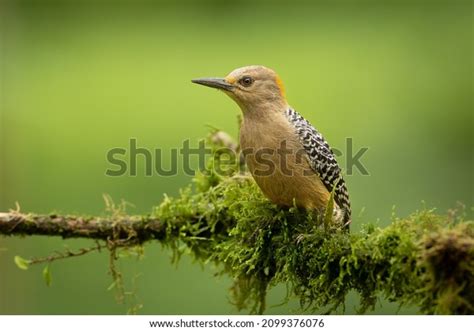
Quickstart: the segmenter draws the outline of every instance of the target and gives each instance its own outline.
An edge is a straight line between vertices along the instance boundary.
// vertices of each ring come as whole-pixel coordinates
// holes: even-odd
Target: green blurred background
[[[223,76],[240,65],[263,64],[276,70],[285,82],[290,104],[314,124],[334,147],[344,151],[345,137],[353,137],[355,147],[370,147],[362,159],[371,176],[364,176],[357,172],[347,178],[355,216],[353,231],[358,231],[362,222],[389,223],[393,204],[398,216],[404,216],[422,206],[422,201],[443,213],[460,200],[469,206],[473,205],[473,53],[472,1],[181,1],[1,1],[0,210],[5,211],[19,202],[23,211],[104,214],[103,193],[108,193],[117,200],[124,199],[135,204],[129,213],[147,213],[160,202],[164,193],[173,196],[191,180],[182,173],[173,177],[145,177],[142,163],[137,176],[106,177],[106,152],[113,147],[127,147],[130,137],[136,137],[140,147],[168,149],[180,146],[185,138],[195,142],[207,133],[206,123],[236,134],[238,107],[223,94],[191,84],[189,79],[201,76]],[[35,266],[25,273],[14,266],[13,256],[43,256],[66,245],[71,248],[92,246],[90,241],[49,238],[1,238],[0,243],[0,314],[122,314],[128,307],[115,303],[113,293],[106,290],[110,283],[107,254],[93,254],[52,264],[53,285],[48,289],[41,278],[41,266]],[[198,265],[185,257],[177,267],[170,264],[169,253],[155,242],[147,245],[143,261],[125,259],[120,262],[129,289],[135,275],[140,275],[135,282],[137,301],[144,304],[141,314],[222,314],[237,313],[227,297],[231,279],[214,277],[215,267]],[[287,305],[269,308],[268,313],[291,313],[298,305],[296,300]],[[398,305],[381,302],[374,313],[397,313]],[[278,287],[270,294],[270,304],[278,304],[284,298],[284,290]],[[348,302],[346,313],[353,313],[357,298],[354,294]],[[415,308],[400,310],[406,313],[416,312]]]

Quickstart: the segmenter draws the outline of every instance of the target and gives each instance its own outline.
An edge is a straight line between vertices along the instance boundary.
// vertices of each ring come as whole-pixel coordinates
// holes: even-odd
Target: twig
[[[107,247],[107,246],[96,241],[96,245],[88,248],[81,248],[77,251],[66,250],[65,252],[61,252],[57,251],[53,254],[45,257],[37,258],[32,258],[28,260],[28,264],[32,265],[34,264],[38,264],[46,262],[52,262],[56,260],[64,259],[68,258],[81,256],[89,253],[95,251],[102,251],[100,250]]]

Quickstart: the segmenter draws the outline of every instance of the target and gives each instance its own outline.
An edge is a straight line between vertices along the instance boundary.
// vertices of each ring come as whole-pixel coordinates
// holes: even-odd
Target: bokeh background
[[[1,34],[0,157],[0,211],[9,210],[18,201],[23,211],[104,214],[103,192],[135,204],[130,213],[147,213],[167,194],[173,196],[192,180],[181,172],[176,177],[145,176],[143,163],[139,163],[138,176],[106,177],[106,152],[113,147],[128,148],[129,138],[136,137],[140,147],[169,149],[180,146],[188,137],[194,143],[207,134],[206,123],[236,134],[238,107],[221,93],[191,84],[189,79],[202,76],[221,76],[240,66],[259,63],[274,68],[285,81],[289,103],[308,118],[335,148],[345,151],[345,137],[353,137],[354,148],[369,147],[362,160],[371,175],[365,176],[356,171],[347,178],[355,216],[353,231],[357,231],[362,223],[377,222],[381,225],[389,223],[394,205],[396,215],[403,216],[426,205],[444,212],[458,201],[473,206],[473,13],[471,1],[272,1],[268,0],[228,1],[47,1],[0,1]],[[49,238],[1,238],[0,243],[0,314],[123,314],[129,306],[115,303],[113,292],[106,291],[111,282],[106,252],[63,261],[52,264],[53,285],[48,289],[41,276],[41,265],[24,272],[13,264],[13,256],[44,256],[57,249],[92,246],[90,241]],[[170,263],[169,252],[156,243],[146,245],[144,260],[121,259],[127,287],[136,289],[137,301],[145,306],[138,312],[149,314],[226,314],[238,312],[229,302],[227,290],[232,281],[224,277],[215,279],[213,266],[201,266],[184,257],[177,267]],[[268,313],[292,313],[298,306],[296,299],[287,305],[269,308]],[[398,313],[398,306],[381,300],[375,313]],[[278,287],[270,294],[270,304],[277,305],[284,297],[284,289]],[[345,313],[353,313],[357,295],[350,296]],[[403,313],[415,313],[417,308],[401,309]]]

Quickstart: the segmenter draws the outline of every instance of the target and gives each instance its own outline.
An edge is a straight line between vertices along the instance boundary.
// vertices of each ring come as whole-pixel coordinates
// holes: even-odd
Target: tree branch
[[[70,215],[58,215],[54,214],[46,215],[28,214],[17,212],[11,212],[7,213],[0,213],[0,234],[19,236],[30,235],[59,236],[63,238],[83,238],[103,240],[113,239],[129,240],[131,245],[155,239],[163,238],[166,234],[164,224],[157,219],[147,216],[117,216],[112,218],[90,217],[85,217]]]
[[[196,189],[184,189],[178,198],[167,198],[147,216],[126,216],[124,206],[118,208],[107,198],[107,208],[111,215],[107,217],[85,217],[69,215],[38,215],[18,212],[0,213],[0,234],[11,236],[42,235],[69,238],[87,238],[106,241],[113,262],[117,248],[135,246],[154,239],[173,251],[175,258],[185,253],[204,263],[212,262],[219,266],[222,274],[228,274],[235,281],[231,291],[235,304],[239,309],[248,308],[253,312],[264,312],[267,289],[281,283],[287,284],[291,296],[299,298],[303,310],[332,312],[343,307],[348,293],[355,290],[360,296],[360,312],[373,309],[380,295],[401,305],[417,305],[422,313],[459,314],[474,314],[474,222],[466,218],[462,209],[441,216],[430,210],[422,210],[402,219],[392,219],[390,225],[383,228],[368,224],[359,233],[350,233],[334,225],[325,224],[313,214],[297,208],[282,209],[270,203],[251,179],[240,172],[240,159],[228,176],[220,176],[211,166],[194,179]],[[227,138],[213,143],[221,146],[229,143]],[[116,281],[121,276],[113,268]],[[30,260],[18,260],[21,266]],[[214,167],[218,159],[211,162]]]

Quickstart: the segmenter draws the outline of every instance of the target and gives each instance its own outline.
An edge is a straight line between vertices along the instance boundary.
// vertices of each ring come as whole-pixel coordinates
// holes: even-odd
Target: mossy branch
[[[195,189],[187,188],[176,198],[167,198],[148,216],[126,216],[122,210],[107,217],[91,217],[27,214],[16,211],[0,214],[0,235],[43,235],[67,238],[88,238],[106,242],[106,246],[114,252],[121,247],[135,247],[154,239],[173,251],[175,259],[184,254],[190,254],[199,261],[219,265],[222,274],[230,275],[234,281],[231,293],[237,307],[259,313],[264,312],[267,289],[281,283],[287,284],[289,296],[299,298],[303,310],[333,312],[343,308],[347,294],[354,290],[360,294],[360,313],[374,308],[379,295],[403,305],[417,305],[422,313],[457,314],[474,314],[474,222],[467,220],[462,211],[440,216],[431,210],[419,211],[404,219],[393,219],[391,224],[383,228],[368,224],[359,233],[351,233],[336,226],[326,226],[312,214],[295,208],[283,209],[271,204],[262,194],[251,178],[240,173],[236,168],[227,177],[219,176],[211,168],[195,177]]]
[[[155,218],[148,216],[124,216],[104,217],[90,217],[70,215],[63,215],[51,214],[47,215],[27,214],[14,211],[7,213],[0,213],[0,234],[21,236],[30,235],[59,236],[65,239],[70,238],[86,238],[91,239],[106,240],[114,238],[124,240],[124,245],[136,245],[152,239],[163,239],[166,235],[166,230],[164,224]]]

